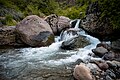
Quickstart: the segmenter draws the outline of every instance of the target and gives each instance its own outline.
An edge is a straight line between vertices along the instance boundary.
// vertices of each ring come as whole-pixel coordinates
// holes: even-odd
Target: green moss
[[[13,18],[11,15],[6,15],[5,20],[6,25],[11,26],[18,24],[17,23]]]
[[[120,1],[118,0],[100,0],[99,3],[101,6],[101,19],[103,19],[107,17],[112,25],[114,29],[120,29],[120,7],[119,9]]]

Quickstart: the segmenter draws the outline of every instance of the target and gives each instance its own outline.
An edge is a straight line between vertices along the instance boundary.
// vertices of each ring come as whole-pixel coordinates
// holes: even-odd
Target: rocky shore
[[[75,78],[78,80],[119,80],[120,78],[120,60],[119,60],[120,58],[119,51],[114,52],[114,51],[107,43],[103,42],[101,42],[101,43],[97,45],[95,49],[92,50],[95,55],[92,55],[97,58],[98,58],[98,57],[102,59],[100,60],[90,60],[89,63],[86,63],[80,62],[79,65],[76,65],[74,70],[74,74],[73,72]]]

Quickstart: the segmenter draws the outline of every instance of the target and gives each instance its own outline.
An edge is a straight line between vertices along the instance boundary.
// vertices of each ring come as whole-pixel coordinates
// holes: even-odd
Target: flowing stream
[[[91,44],[83,48],[79,48],[78,50],[64,50],[60,49],[60,47],[63,41],[69,39],[67,38],[75,37],[75,35],[69,34],[71,35],[65,34],[64,35],[66,38],[61,41],[58,40],[60,40],[60,36],[57,36],[55,39],[56,42],[50,45],[51,46],[36,48],[29,48],[11,49],[1,49],[0,52],[0,77],[1,75],[9,79],[16,80],[34,80],[29,78],[30,79],[24,79],[20,78],[23,77],[25,73],[26,74],[31,73],[28,75],[30,75],[36,71],[44,69],[49,69],[57,67],[58,69],[61,66],[63,66],[71,63],[76,61],[77,59],[81,59],[85,62],[87,62],[91,59],[96,59],[89,55],[89,53],[93,53],[91,51],[91,49],[95,48],[95,47],[100,41],[98,39],[91,36],[85,33],[85,31],[81,30],[77,33],[86,37],[91,43]],[[77,20],[77,22],[75,26],[75,29],[80,29],[78,28],[79,26],[80,20]],[[34,74],[34,76],[39,76],[36,74]],[[37,80],[41,80],[43,79],[39,79]],[[39,75],[40,76],[41,72]]]

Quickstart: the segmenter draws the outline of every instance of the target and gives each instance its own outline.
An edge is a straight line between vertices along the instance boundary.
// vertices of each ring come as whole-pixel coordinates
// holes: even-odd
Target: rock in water
[[[54,36],[52,30],[47,22],[45,21],[41,18],[35,15],[30,15],[32,16],[28,16],[19,23],[18,23],[16,27],[16,31],[18,34],[20,39],[25,43],[30,46],[36,47],[41,46],[45,46],[49,45],[54,42]]]
[[[71,28],[66,30],[62,33],[61,34],[60,38],[62,38],[59,40],[63,41],[62,45],[61,46],[62,49],[73,50],[71,49],[81,48],[86,46],[90,44],[89,40],[86,39],[86,37],[79,34],[78,35],[78,30],[74,29],[75,28]]]
[[[80,65],[77,65],[75,66],[73,76],[78,80],[93,80],[91,73],[90,74],[90,69],[87,67],[86,67],[84,63],[80,63]]]
[[[100,57],[103,57],[106,52],[107,54],[108,50],[103,47],[97,47],[97,48],[92,50],[92,52],[96,55]]]
[[[64,49],[70,50],[84,47],[90,44],[90,42],[83,36],[77,36],[79,37],[75,37],[63,42],[61,48]]]

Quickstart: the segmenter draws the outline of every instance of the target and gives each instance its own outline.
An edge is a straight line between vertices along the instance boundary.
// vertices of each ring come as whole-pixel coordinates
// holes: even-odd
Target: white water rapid
[[[55,41],[57,41],[49,46],[37,48],[26,48],[16,49],[12,49],[4,51],[2,52],[5,54],[0,55],[0,64],[3,64],[6,68],[13,69],[19,67],[27,68],[26,67],[27,64],[28,66],[28,68],[40,68],[48,66],[50,67],[51,66],[57,66],[69,63],[74,62],[78,59],[82,59],[84,62],[88,62],[91,59],[96,59],[91,56],[88,54],[92,53],[91,49],[95,48],[98,43],[100,43],[100,41],[98,39],[91,36],[85,33],[85,31],[81,30],[77,33],[85,36],[86,36],[86,37],[91,43],[91,44],[83,48],[79,48],[78,50],[61,50],[60,47],[62,43],[65,40],[69,39],[70,38],[74,37],[77,35],[67,34],[68,33],[63,34],[65,37],[65,39],[63,39],[63,41],[61,41],[59,41],[60,37],[59,36],[55,38]],[[78,19],[76,24],[74,28],[76,29],[80,29],[78,28],[79,26],[80,20]],[[13,74],[11,74],[12,72],[8,73],[11,75]],[[14,74],[16,74],[15,71]]]

